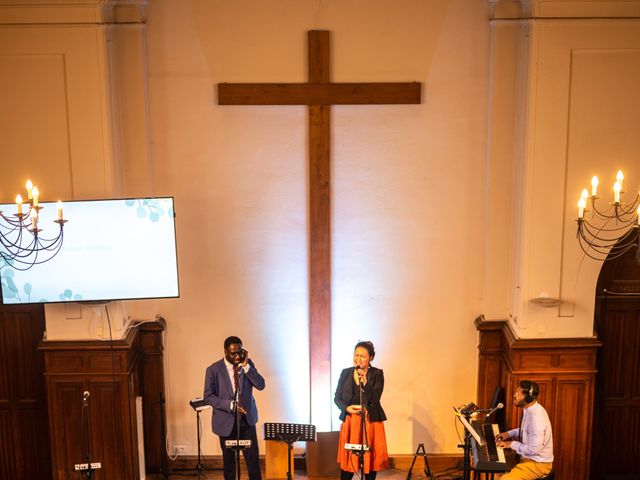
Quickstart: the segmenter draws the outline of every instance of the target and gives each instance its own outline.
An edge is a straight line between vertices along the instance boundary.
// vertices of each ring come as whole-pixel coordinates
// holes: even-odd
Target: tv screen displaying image
[[[173,198],[168,197],[128,199],[80,201],[67,202],[63,204],[65,221],[63,243],[59,253],[50,260],[23,271],[24,265],[10,259],[6,245],[0,245],[0,278],[3,304],[48,303],[78,301],[103,301],[179,297],[174,209]],[[42,202],[38,220],[39,236],[44,239],[57,237],[59,225],[53,221],[59,217],[56,203]],[[0,204],[0,210],[6,217],[12,217],[17,208],[15,204]],[[4,220],[0,220],[0,227],[7,236]],[[39,255],[39,260],[46,257],[46,251]],[[23,237],[32,235],[24,231]]]

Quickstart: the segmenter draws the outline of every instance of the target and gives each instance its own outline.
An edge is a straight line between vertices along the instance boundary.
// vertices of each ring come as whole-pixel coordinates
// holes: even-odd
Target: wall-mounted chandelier
[[[63,242],[63,226],[68,221],[63,218],[63,207],[62,202],[58,201],[57,206],[57,219],[53,221],[58,225],[57,237],[49,238],[42,235],[44,228],[40,228],[39,217],[43,207],[39,202],[40,193],[37,187],[32,184],[31,180],[27,180],[25,187],[27,191],[27,199],[25,203],[20,193],[16,197],[15,213],[11,213],[0,211],[0,261],[0,266],[6,265],[16,270],[26,271],[35,265],[44,263],[52,259],[61,249]]]
[[[597,194],[599,181],[597,176],[592,177],[591,184],[591,196],[587,188],[583,189],[578,203],[577,236],[580,245],[585,254],[591,258],[598,260],[610,260],[620,257],[632,249],[637,249],[636,258],[640,265],[640,240],[639,236],[640,216],[640,191],[636,193],[635,199],[631,202],[625,202],[621,199],[624,193],[623,186],[624,174],[619,169],[613,188],[613,202],[609,202],[607,207],[601,209],[597,202],[599,198]],[[590,209],[586,209],[588,200],[590,200]]]

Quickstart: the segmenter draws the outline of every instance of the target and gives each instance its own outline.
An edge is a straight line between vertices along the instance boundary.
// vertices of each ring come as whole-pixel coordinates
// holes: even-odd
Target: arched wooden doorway
[[[593,429],[591,478],[595,480],[619,479],[630,480],[640,480],[640,390],[640,263],[637,257],[637,249],[632,249],[622,257],[604,262],[597,282],[594,328],[602,343],[597,362],[598,372],[596,382]],[[629,234],[637,236],[639,231],[635,229]]]

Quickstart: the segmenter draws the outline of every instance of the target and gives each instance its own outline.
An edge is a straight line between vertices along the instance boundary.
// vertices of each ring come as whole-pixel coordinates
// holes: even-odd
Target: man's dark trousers
[[[251,440],[251,446],[242,450],[247,465],[249,480],[261,480],[257,434],[255,426],[249,426],[243,414],[240,421],[240,439],[244,440],[248,439]],[[236,440],[237,436],[237,424],[234,423],[233,428],[229,436],[225,437],[220,437],[220,442],[223,454],[224,480],[236,480],[235,448],[225,448],[225,440]]]

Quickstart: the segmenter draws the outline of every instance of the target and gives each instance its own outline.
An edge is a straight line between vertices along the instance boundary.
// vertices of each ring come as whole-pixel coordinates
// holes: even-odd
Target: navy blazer
[[[205,402],[213,407],[212,422],[212,430],[217,436],[225,437],[230,435],[236,418],[230,404],[234,399],[234,391],[224,358],[209,366],[206,371],[204,392],[203,397]],[[240,385],[240,403],[246,411],[246,421],[251,426],[255,426],[258,420],[258,412],[253,393],[254,386],[257,390],[263,390],[265,386],[265,380],[257,371],[253,362],[249,359],[248,363],[250,367],[246,373],[242,370],[239,377]]]
[[[373,422],[386,420],[386,415],[381,405],[380,400],[384,387],[384,376],[382,370],[372,366],[367,370],[367,382],[364,388],[364,403],[370,419]],[[340,376],[335,394],[334,401],[341,411],[340,420],[344,421],[348,413],[346,410],[348,406],[359,404],[359,387],[357,386],[353,377],[355,367],[351,367],[343,370]]]

